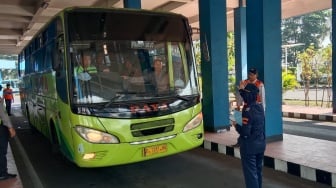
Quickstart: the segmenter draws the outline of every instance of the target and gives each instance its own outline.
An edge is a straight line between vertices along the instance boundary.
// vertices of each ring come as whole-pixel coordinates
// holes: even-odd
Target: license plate
[[[143,156],[146,157],[157,154],[162,153],[168,152],[167,151],[167,144],[160,144],[162,145],[157,145],[143,148]]]

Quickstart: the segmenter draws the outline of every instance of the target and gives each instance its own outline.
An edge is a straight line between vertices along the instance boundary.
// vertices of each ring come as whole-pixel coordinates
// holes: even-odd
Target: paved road
[[[335,122],[317,121],[309,120],[305,119],[287,118],[283,118],[283,129],[284,133],[289,134],[302,136],[314,138],[327,140],[332,141],[336,141],[336,126]]]
[[[316,90],[315,88],[311,88],[309,91],[309,99],[312,100],[319,100],[328,101],[328,90],[330,93],[330,100],[332,100],[332,93],[331,88],[327,89],[319,88]],[[283,99],[301,100],[304,100],[305,98],[304,90],[302,89],[297,89],[295,90],[290,90],[283,93]]]
[[[75,188],[106,188],[110,187],[127,188],[202,188],[207,187],[216,188],[222,187],[239,188],[244,187],[240,160],[236,158],[199,148],[169,157],[127,165],[93,169],[79,168],[65,160],[61,157],[52,155],[49,144],[45,137],[38,133],[32,133],[25,118],[23,116],[12,118],[13,122],[17,129],[17,141],[12,144],[13,151],[21,178],[25,188],[37,188],[36,184],[41,187],[50,188],[68,187]],[[264,188],[304,188],[329,187],[318,183],[302,179],[298,177],[277,171],[268,168],[264,168]],[[283,122],[286,124],[291,120],[287,120]]]
[[[58,188],[62,187],[81,188],[108,188],[112,187],[123,188],[203,188],[207,187],[216,188],[224,187],[235,188],[239,188],[244,187],[244,180],[239,159],[200,148],[172,156],[149,161],[112,167],[88,169],[83,168],[79,168],[65,161],[59,157],[52,156],[49,146],[43,136],[39,135],[31,135],[29,130],[18,131],[18,136],[29,159],[39,179],[41,186],[47,188]],[[310,181],[302,179],[301,178],[268,168],[264,168],[263,188],[315,188],[317,187],[326,188],[327,186]],[[19,162],[20,166],[18,166],[20,174],[23,178],[23,184],[25,188],[35,187],[29,175],[20,173],[26,167]],[[14,155],[19,155],[15,151]],[[20,157],[16,158],[21,161]]]

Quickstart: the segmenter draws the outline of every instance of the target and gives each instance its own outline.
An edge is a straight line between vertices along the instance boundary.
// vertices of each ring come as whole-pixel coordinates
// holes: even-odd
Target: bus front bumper
[[[84,140],[78,136],[77,140],[75,145],[77,150],[74,156],[74,162],[80,167],[102,167],[109,166],[132,163],[167,156],[175,154],[192,149],[199,146],[204,142],[204,136],[203,125],[196,128],[185,133],[181,133],[170,135],[161,136],[154,139],[150,139],[137,142],[122,143],[116,144],[97,144],[89,143]]]

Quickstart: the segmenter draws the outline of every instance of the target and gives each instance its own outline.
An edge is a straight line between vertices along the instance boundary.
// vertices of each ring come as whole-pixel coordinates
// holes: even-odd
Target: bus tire
[[[55,125],[53,122],[50,122],[50,128],[51,140],[50,138],[51,144],[51,151],[55,158],[59,160],[64,162],[64,164],[71,166],[72,166],[76,165],[72,162],[61,152],[60,147],[59,141],[58,139],[56,130]]]

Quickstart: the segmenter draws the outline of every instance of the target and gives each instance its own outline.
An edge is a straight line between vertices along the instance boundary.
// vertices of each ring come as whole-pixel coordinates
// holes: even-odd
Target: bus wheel
[[[73,163],[68,159],[66,157],[61,151],[59,141],[57,135],[56,129],[54,124],[52,121],[50,124],[51,143],[51,151],[55,158],[59,160],[65,162],[63,163],[69,165],[74,166],[74,163]]]

